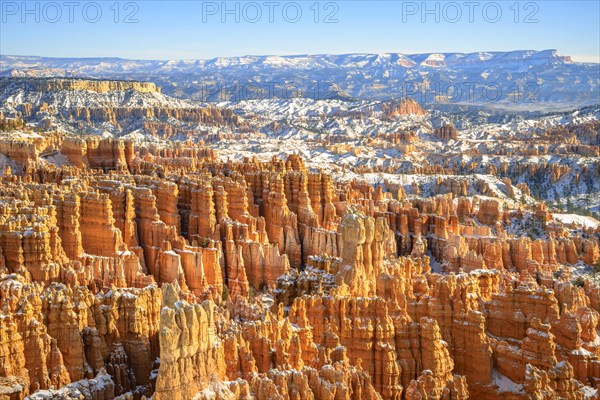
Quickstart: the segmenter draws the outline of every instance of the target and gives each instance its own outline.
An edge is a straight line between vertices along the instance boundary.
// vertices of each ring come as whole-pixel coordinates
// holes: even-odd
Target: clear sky
[[[0,0],[2,14],[0,21],[0,54],[63,57],[116,57],[140,59],[196,59],[244,55],[342,53],[384,53],[457,52],[558,49],[562,55],[571,55],[577,61],[600,62],[600,1],[512,1],[368,1],[364,0],[334,1],[186,1],[100,1],[70,0],[44,1]]]

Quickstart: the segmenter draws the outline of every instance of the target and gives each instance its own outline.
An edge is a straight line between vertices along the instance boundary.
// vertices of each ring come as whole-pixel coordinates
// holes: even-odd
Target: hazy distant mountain
[[[0,56],[0,76],[63,76],[145,80],[154,82],[162,88],[163,93],[177,97],[208,101],[303,97],[312,98],[371,99],[385,99],[409,96],[424,104],[455,104],[526,110],[558,108],[566,109],[600,103],[600,64],[577,63],[553,50],[537,51],[522,50],[509,52],[401,54],[394,53],[374,54],[269,56],[250,56],[201,60],[160,61],[156,60],[129,60],[117,58],[51,58],[20,56]]]

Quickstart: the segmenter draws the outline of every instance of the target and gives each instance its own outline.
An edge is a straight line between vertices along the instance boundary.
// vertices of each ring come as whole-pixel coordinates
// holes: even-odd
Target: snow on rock
[[[600,227],[600,221],[592,217],[573,214],[560,214],[554,213],[553,216],[554,220],[556,220],[566,225],[576,225],[594,229]]]
[[[509,378],[499,372],[498,370],[494,369],[492,375],[494,385],[498,386],[500,392],[508,392],[515,393],[524,394],[524,389],[522,385],[516,383]]]
[[[108,375],[104,369],[101,369],[97,376],[93,379],[85,379],[71,383],[57,390],[53,389],[41,390],[34,392],[27,398],[31,400],[48,400],[52,399],[69,400],[84,400],[109,399],[114,398],[114,393],[115,385],[110,375]]]

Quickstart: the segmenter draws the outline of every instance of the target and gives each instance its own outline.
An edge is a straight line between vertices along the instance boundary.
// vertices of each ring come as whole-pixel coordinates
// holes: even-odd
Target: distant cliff
[[[37,91],[72,90],[87,90],[99,93],[105,93],[111,91],[119,91],[134,90],[141,93],[160,93],[160,89],[153,83],[147,82],[112,80],[100,80],[72,79],[53,78],[49,79],[26,79]]]
[[[162,94],[156,84],[149,82],[93,79],[10,77],[12,78],[0,78],[0,130],[11,130],[22,128],[25,123],[46,130],[53,129],[62,131],[87,132],[100,127],[105,131],[117,134],[126,134],[136,130],[142,129],[154,136],[167,137],[185,137],[189,134],[197,134],[199,125],[242,127],[243,121],[229,109],[224,109],[196,102],[178,99]]]

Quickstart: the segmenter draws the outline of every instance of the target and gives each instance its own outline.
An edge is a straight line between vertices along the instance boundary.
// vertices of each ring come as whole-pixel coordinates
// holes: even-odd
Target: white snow
[[[598,389],[590,387],[591,386],[583,386],[581,389],[583,392],[586,400],[589,399],[593,398],[597,395],[598,391]]]
[[[592,217],[573,214],[561,214],[553,213],[553,218],[558,221],[564,224],[572,224],[594,229],[600,227],[600,221]]]
[[[498,386],[500,392],[524,393],[523,385],[516,383],[509,378],[502,374],[496,369],[494,368],[492,373],[493,381],[494,385]]]

